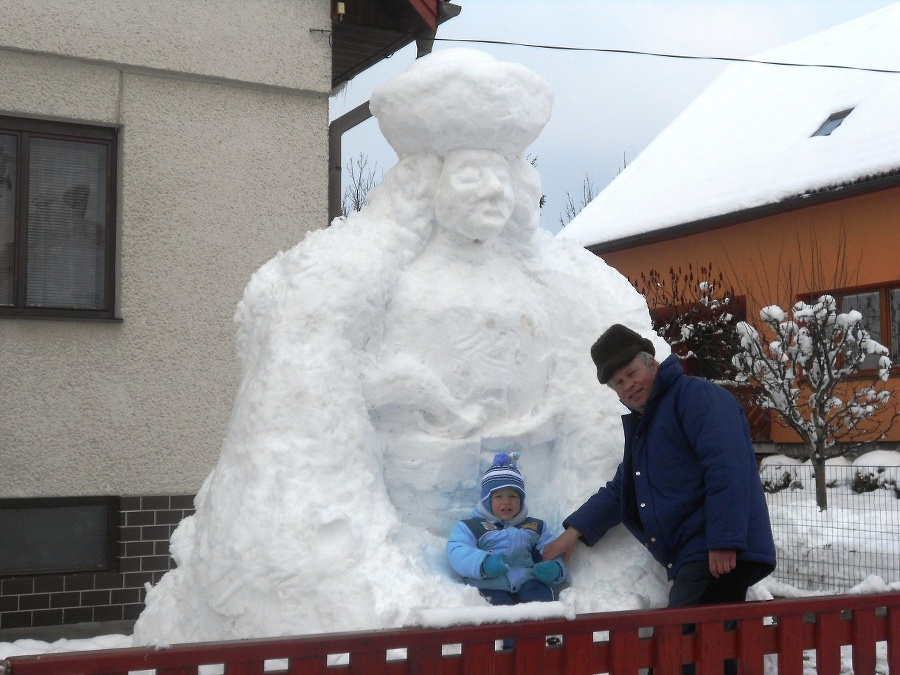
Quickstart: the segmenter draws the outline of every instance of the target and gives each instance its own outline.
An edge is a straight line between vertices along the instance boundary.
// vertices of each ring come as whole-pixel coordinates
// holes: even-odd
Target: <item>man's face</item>
[[[645,406],[652,392],[655,376],[659,365],[653,360],[649,365],[644,362],[642,357],[638,355],[630,362],[615,372],[607,384],[616,392],[621,401],[630,408],[639,412],[643,412]]]

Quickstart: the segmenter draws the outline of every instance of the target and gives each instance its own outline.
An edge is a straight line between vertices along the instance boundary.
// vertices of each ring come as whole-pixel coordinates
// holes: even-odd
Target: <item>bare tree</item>
[[[730,267],[730,277],[736,281],[739,292],[745,294],[750,304],[761,307],[771,304],[789,307],[801,296],[816,292],[849,287],[858,283],[858,273],[862,262],[861,257],[854,260],[849,260],[846,242],[846,226],[841,227],[834,241],[834,255],[832,260],[825,260],[822,247],[816,235],[815,223],[811,222],[809,239],[806,243],[798,236],[793,245],[786,239],[777,255],[778,265],[757,264],[742,251],[744,262],[749,262],[750,274],[739,274],[735,265],[726,254],[726,258]]]
[[[560,215],[559,221],[561,226],[564,227],[575,218],[578,213],[599,194],[589,176],[586,173],[582,187],[582,195],[581,199],[577,205],[570,192],[566,192],[566,198],[563,211]],[[626,153],[623,152],[623,158],[622,165],[617,168],[616,177],[627,167]],[[543,207],[543,199],[541,204]]]
[[[617,168],[617,177],[626,167],[627,169],[627,159],[626,154],[623,150],[623,159],[622,166]]]
[[[889,377],[891,364],[887,348],[874,340],[862,325],[862,315],[856,310],[840,314],[835,297],[823,295],[812,302],[798,301],[792,306],[791,317],[776,304],[760,310],[760,320],[767,329],[765,335],[745,321],[737,325],[743,350],[732,359],[739,379],[754,386],[757,405],[775,412],[782,424],[796,432],[802,440],[815,475],[817,505],[821,511],[827,509],[825,463],[827,459],[840,456],[863,443],[884,439],[898,416],[897,408],[889,409],[890,394],[885,385]],[[859,375],[864,362],[871,353],[879,355],[878,366],[867,379]]]
[[[377,164],[369,169],[367,156],[361,152],[354,160],[348,160],[346,167],[348,174],[348,184],[344,191],[341,203],[342,215],[346,218],[352,211],[360,211],[367,205],[366,194],[378,184],[377,173]]]
[[[538,156],[529,154],[525,155],[525,159],[533,168],[537,169],[538,163]],[[543,208],[546,202],[546,195],[542,194],[539,201],[539,208]]]
[[[560,215],[560,226],[565,227],[597,194],[595,188],[588,175],[586,173],[582,188],[582,196],[580,202],[576,205],[570,193],[566,192],[566,201],[564,206],[564,210]]]

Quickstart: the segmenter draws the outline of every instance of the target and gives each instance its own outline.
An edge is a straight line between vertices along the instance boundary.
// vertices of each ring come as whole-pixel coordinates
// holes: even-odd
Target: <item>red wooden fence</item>
[[[149,671],[161,675],[196,675],[201,665],[219,664],[224,675],[261,675],[265,672],[292,675],[543,675],[636,674],[640,668],[652,667],[655,675],[680,675],[682,663],[697,663],[697,675],[721,675],[723,659],[737,658],[742,675],[764,675],[764,656],[776,655],[779,674],[803,675],[805,650],[815,650],[817,672],[822,675],[836,675],[841,672],[841,646],[851,645],[853,675],[876,674],[876,643],[885,641],[888,670],[900,675],[900,593],[848,595],[702,607],[586,614],[571,620],[562,619],[522,623],[456,627],[444,629],[405,629],[179,645],[161,649],[135,648],[12,657],[0,663],[0,675],[122,675],[130,671]],[[514,638],[513,650],[496,651],[495,640]],[[546,636],[563,635],[561,646],[546,646]],[[696,624],[696,634],[682,635],[682,624]],[[737,629],[726,632],[723,621],[737,620]]]

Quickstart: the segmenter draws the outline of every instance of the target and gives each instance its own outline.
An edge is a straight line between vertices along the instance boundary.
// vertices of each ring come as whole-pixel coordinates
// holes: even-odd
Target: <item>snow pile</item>
[[[128,648],[134,646],[132,637],[118,634],[109,634],[90,638],[78,639],[60,639],[53,642],[48,642],[32,639],[20,639],[13,642],[0,643],[0,659],[5,659],[10,657],[40,654],[47,654],[97,650]]]
[[[612,392],[598,384],[588,348],[607,326],[620,321],[652,338],[661,357],[670,350],[653,334],[646,304],[623,277],[576,244],[556,240],[537,228],[540,180],[522,154],[548,120],[553,100],[548,86],[530,71],[474,51],[453,49],[433,53],[372,94],[371,108],[400,159],[369,197],[370,206],[274,257],[252,276],[236,312],[237,348],[244,373],[219,461],[196,496],[197,513],[180,524],[171,541],[177,566],[147,593],[147,606],[135,626],[135,644],[155,644],[467,622],[495,609],[454,577],[445,560],[445,539],[456,520],[469,514],[478,497],[479,479],[500,447],[519,450],[531,514],[555,525],[612,476],[622,454],[621,407]],[[667,589],[662,571],[623,530],[610,534],[595,551],[581,550],[571,566],[573,582],[561,601],[542,609],[558,614],[664,605]],[[525,609],[495,615],[515,621]]]
[[[894,489],[900,498],[900,452],[888,450],[876,450],[862,454],[852,462],[858,474],[871,476],[874,484],[883,489]],[[874,468],[874,473],[870,470]]]

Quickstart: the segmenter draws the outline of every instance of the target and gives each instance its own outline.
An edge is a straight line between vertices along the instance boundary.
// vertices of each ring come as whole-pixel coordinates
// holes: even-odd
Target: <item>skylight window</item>
[[[853,109],[850,109],[832,114],[827,119],[812,136],[828,136],[838,127],[839,127],[846,117],[851,113]]]

